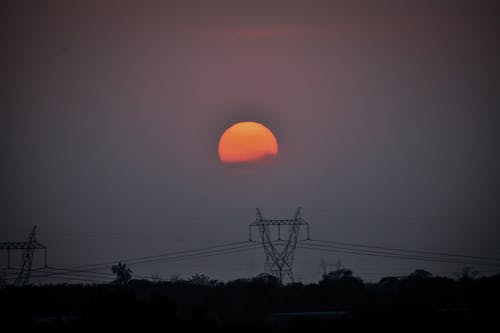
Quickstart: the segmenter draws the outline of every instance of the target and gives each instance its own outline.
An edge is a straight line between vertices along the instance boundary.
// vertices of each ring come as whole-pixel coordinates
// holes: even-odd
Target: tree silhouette
[[[120,262],[116,265],[112,266],[111,270],[113,271],[111,272],[117,276],[113,282],[114,283],[118,285],[123,286],[129,283],[132,277],[132,270],[124,264]]]
[[[376,283],[364,283],[349,270],[344,268],[324,274],[326,279],[317,283],[280,285],[277,278],[269,274],[213,284],[205,284],[211,279],[199,273],[194,279],[156,283],[145,280],[133,280],[124,288],[106,284],[62,284],[18,287],[10,286],[0,289],[0,315],[3,325],[7,327],[21,323],[48,328],[67,328],[71,332],[81,325],[85,328],[103,324],[116,330],[135,328],[145,330],[159,327],[171,331],[207,330],[218,326],[222,332],[250,332],[262,327],[262,331],[271,331],[283,324],[283,331],[299,331],[303,323],[310,331],[318,332],[371,330],[425,332],[431,327],[443,331],[486,331],[487,325],[496,323],[498,316],[498,300],[500,296],[500,275],[479,277],[462,282],[439,276],[428,278],[429,272],[419,271],[410,278],[387,277]],[[132,273],[124,263],[118,263],[114,269],[118,283],[125,283]],[[18,311],[28,304],[29,310]],[[471,272],[467,270],[465,276],[471,276]],[[204,282],[197,285],[193,281]]]
[[[190,283],[194,285],[205,286],[215,285],[217,282],[216,280],[211,280],[207,275],[201,274],[194,274],[189,281]]]
[[[422,269],[417,269],[407,277],[410,279],[417,280],[426,280],[432,278],[432,273]]]
[[[471,267],[464,267],[459,273],[455,274],[456,277],[458,281],[464,282],[467,281],[471,281],[475,279],[479,273],[479,272],[475,270]]]
[[[350,269],[344,268],[339,268],[337,269],[329,272],[325,274],[323,274],[323,280],[326,281],[331,281],[354,278],[353,277],[353,273]]]
[[[251,279],[252,282],[259,284],[267,285],[278,286],[280,283],[278,278],[273,275],[266,273],[262,273]]]

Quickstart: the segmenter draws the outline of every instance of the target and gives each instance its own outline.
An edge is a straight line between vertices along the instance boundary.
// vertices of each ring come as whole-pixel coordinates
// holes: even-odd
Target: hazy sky
[[[255,207],[260,207],[266,216],[287,218],[301,205],[314,238],[488,256],[500,256],[499,98],[500,76],[500,12],[495,1],[465,1],[15,1],[1,5],[0,14],[0,155],[0,241],[24,240],[33,224],[39,226],[39,240],[49,247],[49,263],[55,266],[69,266],[152,254],[171,249],[185,249],[247,239],[247,225],[255,219]],[[224,129],[239,120],[261,121],[277,135],[280,153],[274,164],[242,169],[225,166],[218,161],[217,142]],[[420,267],[441,273],[456,270],[461,266],[399,261],[301,251],[297,256],[296,276],[303,280],[319,278],[318,267],[321,257],[332,263],[339,259],[362,277],[371,278],[383,274],[403,274]],[[258,274],[263,268],[263,253],[258,251],[251,255],[239,255],[194,261],[176,265],[152,264],[135,268],[136,272],[187,275],[197,271],[224,279]]]

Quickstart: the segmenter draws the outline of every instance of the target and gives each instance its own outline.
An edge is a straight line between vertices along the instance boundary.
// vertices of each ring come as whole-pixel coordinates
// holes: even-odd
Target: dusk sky
[[[38,227],[38,240],[48,247],[50,265],[68,267],[245,240],[257,206],[269,217],[289,218],[299,205],[311,227],[311,238],[500,258],[500,96],[500,10],[496,1],[14,1],[0,5],[0,159],[0,241],[23,241],[35,223]],[[297,249],[295,272],[298,280],[318,280],[321,257],[333,264],[338,260],[365,279],[405,274],[419,268],[445,273],[460,270],[461,265],[374,258],[332,253],[326,254]],[[237,121],[257,121],[268,127],[276,136],[280,150],[273,162],[234,167],[220,162],[216,147],[223,132]],[[264,270],[263,251],[168,264],[156,263],[131,267],[136,273],[187,276],[200,272],[221,280],[253,276]]]

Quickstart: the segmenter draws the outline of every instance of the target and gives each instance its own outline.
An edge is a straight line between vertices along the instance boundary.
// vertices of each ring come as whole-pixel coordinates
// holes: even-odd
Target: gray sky
[[[500,257],[500,228],[498,88],[500,82],[499,11],[494,1],[133,1],[14,1],[0,9],[1,74],[0,153],[0,241],[23,240],[34,223],[39,226],[39,240],[49,247],[50,265],[64,267],[158,253],[170,249],[185,249],[247,239],[247,225],[254,220],[255,207],[261,207],[266,216],[287,218],[301,204],[314,238],[418,249]],[[216,145],[222,132],[237,120],[261,121],[275,133],[281,150],[274,164],[241,169],[219,164]],[[404,274],[418,267],[441,273],[460,269],[460,265],[422,263],[300,251],[297,255],[296,275],[305,280],[318,278],[321,257],[332,263],[338,259],[366,279],[391,274]],[[174,265],[154,264],[135,267],[135,272],[186,275],[201,271],[222,280],[261,273],[264,257],[258,250],[252,255],[235,255]]]

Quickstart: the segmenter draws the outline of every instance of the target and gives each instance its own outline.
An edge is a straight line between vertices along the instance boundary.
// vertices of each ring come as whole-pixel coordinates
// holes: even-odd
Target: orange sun
[[[238,122],[230,127],[224,132],[219,141],[218,150],[220,160],[224,163],[251,163],[266,160],[275,157],[278,153],[278,143],[273,133],[268,128],[261,124],[256,122]]]

